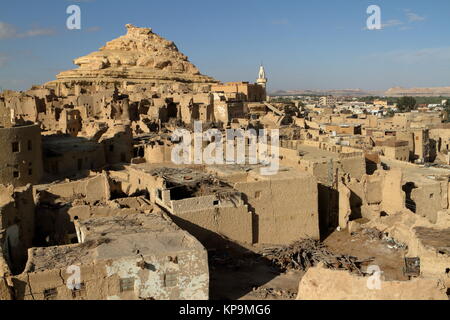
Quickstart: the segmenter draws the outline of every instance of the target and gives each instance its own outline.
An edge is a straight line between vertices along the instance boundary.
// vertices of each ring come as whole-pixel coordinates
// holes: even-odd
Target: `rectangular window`
[[[255,199],[257,199],[261,198],[261,191],[257,191],[256,193],[255,191]]]
[[[30,140],[28,140],[28,151],[32,151],[32,141]]]
[[[19,171],[14,171],[13,174],[14,179],[15,178],[19,178],[20,176]]]
[[[178,280],[177,273],[166,273],[164,277],[164,281],[165,287],[174,287],[178,285]]]
[[[14,153],[18,153],[20,151],[19,148],[19,142],[13,142],[12,145],[12,152]]]
[[[44,300],[55,300],[57,297],[57,289],[55,288],[50,288],[52,289],[48,289],[44,290]]]
[[[76,289],[72,290],[72,296],[74,299],[84,297],[86,296],[86,291],[85,284],[83,283],[81,283],[79,288],[74,288]]]
[[[132,291],[134,290],[134,285],[135,279],[133,278],[122,278],[124,279],[120,279],[120,290],[121,292]]]
[[[28,171],[29,176],[32,176],[33,172],[31,168],[29,168]]]
[[[157,189],[157,198],[161,200],[162,200],[162,190],[161,189]]]

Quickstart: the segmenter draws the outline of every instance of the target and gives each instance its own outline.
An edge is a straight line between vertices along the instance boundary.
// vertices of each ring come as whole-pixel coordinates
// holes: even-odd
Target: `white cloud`
[[[56,33],[55,30],[48,28],[36,28],[28,30],[24,32],[19,32],[16,27],[10,24],[3,22],[0,21],[0,39],[24,38],[39,36],[52,35]]]
[[[405,9],[404,11],[406,16],[406,22],[402,21],[403,20],[395,19],[387,20],[386,22],[382,23],[381,29],[385,29],[394,27],[398,27],[398,30],[403,31],[412,29],[412,24],[416,22],[426,21],[426,18],[418,14],[413,12],[409,9]],[[366,26],[363,30],[369,30]]]
[[[4,39],[13,38],[17,35],[17,32],[14,26],[8,24],[0,21],[0,39]]]
[[[423,16],[420,16],[420,15],[413,12],[410,9],[406,9],[405,11],[406,17],[407,15],[408,22],[412,23],[413,22],[417,22],[426,20],[427,19]]]
[[[391,27],[399,26],[405,24],[401,21],[396,19],[392,19],[387,21],[385,22],[387,23],[382,24],[382,29],[388,28]]]

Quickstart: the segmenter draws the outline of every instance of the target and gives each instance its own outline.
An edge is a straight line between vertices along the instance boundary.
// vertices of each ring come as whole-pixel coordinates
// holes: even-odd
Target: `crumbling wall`
[[[255,242],[263,244],[277,244],[286,245],[302,238],[320,239],[318,208],[318,191],[316,178],[309,174],[299,174],[292,177],[275,178],[265,180],[263,179],[251,180],[244,182],[239,182],[234,185],[235,189],[245,194],[247,201],[254,215],[254,221],[253,223]]]
[[[352,156],[348,156],[348,157],[344,154],[340,154],[339,162],[340,164],[340,168],[343,174],[348,174],[353,178],[359,180],[363,179],[362,178],[366,173],[366,168],[365,159],[363,155],[354,157]]]
[[[412,211],[406,210],[405,211],[373,220],[364,226],[368,228],[374,228],[382,232],[387,234],[398,242],[406,244],[408,248],[406,256],[414,258],[417,257],[420,259],[420,272],[422,277],[428,278],[441,279],[450,289],[450,275],[448,271],[450,264],[450,247],[449,243],[450,227],[450,220],[446,212],[440,212],[439,216],[438,224],[433,224],[427,219],[411,212]]]
[[[346,229],[350,220],[351,214],[352,212],[350,202],[351,195],[351,191],[347,188],[343,182],[341,182],[340,181],[338,190],[339,194],[339,225],[342,229]]]
[[[437,223],[437,215],[439,211],[448,209],[448,181],[441,181],[443,182],[436,181],[436,183],[424,184],[420,184],[417,188],[412,190],[411,198],[415,202],[416,206],[416,214],[425,217],[433,223]]]
[[[9,128],[0,128],[0,150],[2,150],[2,155],[0,158],[0,184],[11,184],[15,186],[24,186],[29,183],[34,184],[38,183],[41,179],[43,174],[42,151],[42,144],[40,128],[38,125],[28,125],[24,126]]]
[[[298,300],[448,300],[445,287],[438,280],[417,278],[410,281],[386,281],[380,280],[380,285],[379,290],[369,277],[362,277],[351,274],[345,271],[326,269],[322,264],[321,266],[310,268],[301,280],[299,287]]]
[[[70,199],[73,198],[81,197],[88,201],[102,201],[110,199],[110,192],[109,179],[105,172],[94,177],[72,182],[56,184],[49,187],[46,191],[58,197]]]
[[[0,277],[0,301],[11,300],[13,300],[13,297],[11,288],[8,284],[7,279],[3,277]]]
[[[401,169],[392,169],[385,172],[384,177],[382,196],[383,201],[382,206],[383,211],[389,214],[394,214],[394,213],[403,211],[405,208],[405,195],[402,188],[403,175]]]
[[[108,129],[108,130],[99,141],[99,143],[102,143],[105,149],[105,154],[106,162],[109,164],[127,163],[131,162],[133,154],[133,145],[132,147],[133,139],[131,127],[127,125],[116,125]]]
[[[27,249],[31,247],[34,235],[35,221],[35,206],[33,196],[33,191],[31,185],[15,189],[11,186],[7,187],[0,185],[0,191],[2,198],[0,204],[0,243],[1,251],[12,272],[17,273],[22,271],[25,265],[27,258]]]
[[[206,251],[171,252],[170,255],[177,258],[176,263],[169,261],[167,255],[158,255],[132,256],[112,259],[108,261],[95,261],[91,263],[75,264],[80,268],[81,282],[81,290],[73,290],[68,287],[72,273],[67,267],[59,268],[50,268],[44,271],[34,272],[30,271],[12,278],[15,294],[17,300],[146,300],[206,300],[208,296],[208,272]],[[174,285],[167,285],[165,278],[167,274],[177,274],[178,282]],[[125,290],[120,283],[128,279],[133,279],[132,287]],[[142,269],[139,264],[144,260],[151,267]]]
[[[80,244],[34,248],[30,249],[28,262],[24,272],[11,278],[17,300],[206,300],[209,295],[209,280],[207,252],[196,239],[185,231],[179,229],[165,214],[147,214],[141,213],[116,218],[112,217],[91,219],[76,223],[77,234]],[[68,287],[77,284],[78,288]]]
[[[172,147],[164,144],[160,145],[161,144],[155,144],[153,145],[146,145],[145,148],[144,153],[144,157],[147,163],[160,163],[171,162],[172,160]]]
[[[238,242],[252,244],[253,240],[252,215],[247,206],[240,206],[236,207],[220,207],[194,211],[186,211],[170,216],[177,225],[186,230],[206,246],[213,243],[216,239],[217,235],[221,235]]]

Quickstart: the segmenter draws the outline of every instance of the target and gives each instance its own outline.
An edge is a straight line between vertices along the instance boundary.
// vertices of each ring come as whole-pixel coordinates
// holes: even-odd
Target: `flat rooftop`
[[[78,137],[74,137],[67,135],[50,135],[48,136],[43,136],[42,140],[44,152],[47,156],[58,156],[62,153],[73,151],[94,151],[100,148],[102,146],[98,143],[84,138]]]
[[[179,229],[167,216],[160,214],[138,214],[89,219],[79,223],[80,229],[86,233],[84,243],[71,245],[37,248],[32,248],[32,255],[29,259],[25,272],[33,272],[64,268],[71,265],[88,264],[95,261],[111,259],[122,257],[132,257],[138,255],[149,255],[168,254],[176,252],[191,250],[203,250],[203,246],[187,232]]]
[[[297,148],[297,150],[302,158],[302,159],[312,161],[322,161],[332,159],[339,159],[339,154],[325,150],[320,149],[315,147],[301,144],[299,144]]]

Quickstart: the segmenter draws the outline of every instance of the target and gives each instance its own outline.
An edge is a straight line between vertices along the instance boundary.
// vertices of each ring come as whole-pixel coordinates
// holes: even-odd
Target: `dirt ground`
[[[305,272],[298,270],[281,271],[258,253],[264,247],[245,247],[239,246],[240,250],[232,248],[210,252],[210,295],[212,300],[292,300],[296,298],[300,281]],[[343,254],[356,257],[361,260],[375,258],[369,265],[378,265],[382,271],[385,280],[408,280],[403,274],[404,259],[405,249],[369,234],[362,232],[351,235],[346,231],[335,231],[323,243],[335,254]]]

